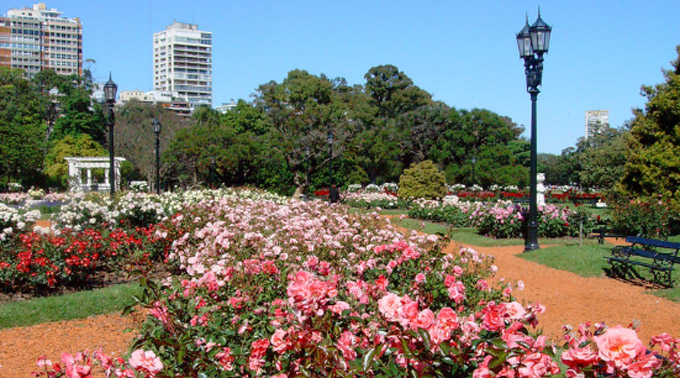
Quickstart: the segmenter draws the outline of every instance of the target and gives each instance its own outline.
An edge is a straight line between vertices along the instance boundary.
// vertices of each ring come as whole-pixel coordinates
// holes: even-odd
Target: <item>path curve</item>
[[[525,286],[523,291],[514,291],[513,294],[521,301],[528,303],[538,302],[546,307],[546,312],[539,316],[539,326],[550,339],[559,343],[563,334],[562,325],[570,325],[574,327],[586,322],[604,322],[610,326],[619,324],[625,326],[639,321],[638,335],[646,345],[651,336],[666,332],[676,337],[680,337],[680,304],[646,293],[643,287],[605,277],[582,277],[570,272],[558,270],[519,258],[524,246],[500,247],[479,247],[469,246],[482,253],[494,256],[498,271],[497,277],[512,281],[523,281]],[[448,246],[447,251],[454,251],[458,243],[455,242]]]

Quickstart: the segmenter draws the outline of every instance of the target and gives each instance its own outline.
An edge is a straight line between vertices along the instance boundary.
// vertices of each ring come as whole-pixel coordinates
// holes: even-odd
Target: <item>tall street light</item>
[[[114,106],[116,99],[117,86],[115,82],[112,82],[111,73],[109,79],[104,86],[104,94],[107,106],[108,106],[108,113],[107,122],[109,129],[109,145],[110,165],[109,172],[110,194],[112,200],[114,196],[116,176],[115,170],[114,139],[114,125],[115,123]]]
[[[327,141],[329,148],[329,202],[331,198],[330,192],[332,188],[333,184],[333,174],[332,165],[333,159],[332,152],[333,136],[331,128],[330,129],[330,125],[328,129],[328,134]]]
[[[524,59],[527,90],[531,97],[532,105],[531,142],[530,169],[530,204],[527,235],[525,237],[525,252],[533,250],[540,249],[537,238],[537,230],[538,226],[537,219],[537,144],[536,121],[536,102],[542,80],[543,60],[543,54],[548,52],[551,29],[541,18],[539,9],[537,20],[529,27],[528,16],[525,25],[516,36],[520,58]]]
[[[154,121],[152,122],[153,130],[155,137],[155,141],[156,171],[155,184],[156,194],[160,194],[160,134],[162,126],[158,119],[154,117]]]

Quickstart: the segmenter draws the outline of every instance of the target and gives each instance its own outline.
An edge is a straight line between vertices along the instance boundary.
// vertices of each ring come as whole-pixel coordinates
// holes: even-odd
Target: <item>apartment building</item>
[[[585,112],[585,140],[594,135],[604,131],[609,127],[609,110],[591,110]]]
[[[46,3],[37,3],[30,8],[14,9],[9,10],[6,16],[0,18],[0,66],[23,69],[29,78],[44,69],[51,69],[59,74],[66,75],[75,74],[82,75],[83,62],[82,55],[82,25],[79,18],[63,18],[61,12],[55,9],[47,9]]]
[[[154,91],[177,93],[175,100],[187,101],[192,108],[201,105],[212,106],[212,33],[198,30],[198,25],[179,22],[175,21],[164,30],[153,35],[153,67]]]

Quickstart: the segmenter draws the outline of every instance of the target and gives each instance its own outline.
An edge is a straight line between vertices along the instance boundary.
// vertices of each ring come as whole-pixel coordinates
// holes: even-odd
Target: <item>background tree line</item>
[[[397,182],[401,173],[412,164],[430,159],[443,171],[449,183],[477,184],[487,187],[493,184],[525,186],[528,182],[529,142],[520,136],[524,129],[509,118],[484,109],[458,109],[435,100],[394,65],[379,65],[368,70],[363,84],[349,85],[345,79],[311,74],[303,70],[292,70],[279,82],[272,80],[257,87],[251,101],[239,100],[235,109],[224,114],[208,108],[198,108],[191,117],[182,117],[162,108],[133,101],[116,108],[115,147],[118,155],[128,159],[124,174],[126,178],[154,181],[154,140],[151,123],[155,116],[161,120],[162,180],[164,187],[204,185],[252,185],[288,194],[294,191],[327,187],[330,174],[338,184]],[[105,155],[108,141],[102,105],[91,102],[92,82],[87,71],[83,77],[63,77],[46,70],[30,80],[23,79],[22,71],[0,68],[0,175],[5,183],[18,179],[25,185],[64,186],[63,156]],[[643,86],[642,92],[648,99],[645,109],[634,109],[634,119],[617,129],[607,126],[604,131],[563,151],[561,155],[540,154],[539,166],[549,184],[576,184],[610,191],[620,196],[661,196],[677,203],[680,198],[680,135],[680,64],[677,59],[665,73],[665,82],[654,86]],[[332,133],[332,146],[327,145]]]

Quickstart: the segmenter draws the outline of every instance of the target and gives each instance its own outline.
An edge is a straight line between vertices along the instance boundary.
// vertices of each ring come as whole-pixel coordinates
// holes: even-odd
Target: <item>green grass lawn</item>
[[[80,319],[95,315],[122,311],[125,306],[134,303],[132,296],[142,294],[142,287],[137,283],[115,285],[100,289],[79,292],[56,296],[37,298],[26,301],[7,303],[0,306],[0,329],[64,320]]]
[[[580,247],[578,238],[557,238],[553,239],[539,238],[539,244],[542,248],[531,252],[520,254],[519,257],[552,268],[571,272],[584,277],[606,277],[605,269],[609,267],[607,261],[604,257],[609,255],[613,246],[608,243],[601,245],[594,239],[584,239]],[[421,221],[407,218],[402,220],[394,220],[397,224],[403,227],[429,233],[439,233],[448,234],[452,240],[465,244],[481,247],[490,247],[524,245],[524,239],[495,239],[479,235],[474,228],[450,228],[446,225],[423,221],[421,227]],[[680,267],[674,271],[673,276],[675,287],[667,289],[649,290],[650,294],[665,298],[680,303]],[[669,237],[670,241],[680,242],[680,236]]]

